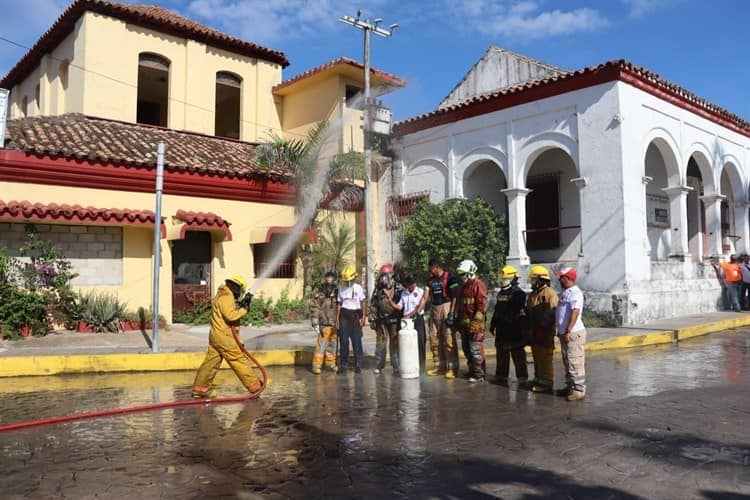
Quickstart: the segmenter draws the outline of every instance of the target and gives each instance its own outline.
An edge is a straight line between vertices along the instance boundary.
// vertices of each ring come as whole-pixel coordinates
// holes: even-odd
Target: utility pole
[[[384,20],[377,18],[372,22],[368,19],[362,21],[360,11],[357,11],[356,18],[348,16],[341,16],[340,21],[362,30],[364,35],[364,101],[363,120],[364,144],[365,194],[366,244],[366,275],[367,297],[371,297],[374,286],[374,237],[373,206],[371,185],[372,165],[372,153],[371,134],[372,104],[370,94],[370,34],[373,33],[385,38],[390,37],[398,24],[391,24],[387,30],[378,26]]]
[[[153,275],[152,305],[153,309],[152,314],[152,352],[159,353],[159,287],[160,265],[161,218],[162,208],[162,199],[164,166],[165,142],[159,141],[157,149],[157,164],[155,194],[156,194],[155,207],[154,238]]]

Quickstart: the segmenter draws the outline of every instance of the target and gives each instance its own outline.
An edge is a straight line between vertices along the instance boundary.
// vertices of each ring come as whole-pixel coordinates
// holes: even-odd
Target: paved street
[[[750,492],[750,331],[723,333],[681,343],[679,347],[633,349],[590,355],[588,362],[589,393],[585,403],[569,403],[559,398],[485,384],[470,387],[464,380],[425,379],[407,382],[385,375],[314,376],[302,368],[271,369],[272,384],[261,401],[220,406],[191,407],[53,426],[0,434],[0,490],[5,498],[394,498],[709,498],[742,498]],[[192,373],[160,374],[64,376],[45,378],[4,379],[0,391],[0,423],[188,397]],[[230,371],[220,373],[220,395],[240,394],[240,388]],[[557,364],[557,383],[562,382],[561,364]]]

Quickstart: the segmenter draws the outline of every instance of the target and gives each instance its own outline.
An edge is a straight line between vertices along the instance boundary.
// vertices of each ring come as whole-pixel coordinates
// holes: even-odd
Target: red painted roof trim
[[[277,234],[289,234],[293,233],[293,226],[273,226],[268,229],[265,240],[266,243],[270,243],[272,235]],[[318,239],[317,235],[314,230],[309,226],[303,233],[307,233],[310,237],[313,244],[318,244]]]
[[[750,138],[750,122],[696,95],[677,85],[660,78],[657,74],[622,60],[618,60],[558,76],[535,81],[516,87],[476,97],[460,103],[410,118],[393,125],[393,136],[402,136],[446,124],[574,91],[612,81],[621,81],[698,115],[745,136]]]
[[[0,220],[7,221],[56,223],[65,224],[82,224],[126,226],[142,226],[153,227],[155,222],[155,212],[148,210],[112,209],[105,209],[93,207],[85,207],[78,205],[32,203],[28,201],[13,201],[5,202],[0,199]],[[165,228],[162,224],[161,229],[162,237],[166,236]]]
[[[144,28],[179,37],[198,41],[210,46],[248,57],[258,58],[279,64],[283,67],[289,66],[289,61],[284,53],[236,38],[195,22],[164,9],[153,6],[133,5],[97,0],[78,0],[71,4],[47,31],[41,36],[33,46],[0,82],[0,87],[11,89],[39,65],[41,59],[45,54],[50,52],[72,32],[78,19],[87,11],[115,18]]]
[[[215,230],[223,233],[225,241],[232,241],[232,234],[229,228],[230,223],[217,215],[209,212],[198,212],[186,211],[181,209],[176,212],[175,217],[185,223],[180,230],[180,239],[184,239],[187,230]]]
[[[340,58],[323,64],[319,66],[306,71],[274,86],[272,90],[276,92],[291,85],[325,71],[341,65],[348,65],[364,71],[364,65],[349,58],[341,57]],[[371,75],[386,81],[390,84],[399,87],[404,87],[408,84],[406,80],[389,73],[371,67]]]

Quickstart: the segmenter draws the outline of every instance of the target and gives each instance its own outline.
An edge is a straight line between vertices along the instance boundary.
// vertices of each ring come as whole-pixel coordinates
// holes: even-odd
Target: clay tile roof
[[[32,203],[28,201],[13,201],[5,202],[0,199],[0,219],[44,221],[52,222],[101,223],[144,225],[153,225],[155,220],[154,212],[147,210],[134,210],[106,209],[77,205]]]
[[[276,92],[300,81],[338,66],[350,66],[364,72],[364,65],[352,59],[344,57],[341,57],[335,60],[330,61],[319,66],[311,69],[282,82],[274,87],[272,91]],[[371,67],[371,75],[386,82],[386,84],[398,87],[406,87],[407,81],[397,76]]]
[[[291,179],[291,171],[283,166],[263,169],[258,165],[255,154],[256,144],[151,126],[90,117],[80,114],[73,113],[56,116],[42,116],[9,120],[6,136],[6,149],[18,150],[34,155],[93,161],[123,166],[152,167],[156,166],[156,150],[159,140],[166,143],[165,166],[166,170],[196,172],[242,178],[261,178],[282,181]]]
[[[477,115],[502,109],[534,100],[531,96],[525,102],[520,96],[540,90],[546,91],[537,93],[539,99],[614,80],[619,80],[636,85],[644,90],[706,117],[737,132],[750,136],[750,122],[698,96],[678,85],[663,79],[657,74],[624,60],[614,60],[602,64],[573,71],[484,94],[455,104],[397,122],[393,127],[393,135],[400,136]]]
[[[189,227],[193,228],[212,229],[216,229],[221,231],[225,234],[226,240],[231,241],[232,239],[232,235],[229,226],[232,224],[225,220],[221,217],[211,212],[200,212],[188,211],[180,209],[176,212],[175,217],[179,220],[183,222]]]
[[[146,5],[136,5],[98,0],[76,0],[63,13],[48,31],[44,33],[34,45],[0,82],[0,87],[10,89],[26,77],[39,63],[43,55],[50,52],[72,32],[78,19],[87,11],[118,19],[134,25],[182,38],[194,40],[221,49],[244,56],[266,60],[277,63],[284,67],[290,64],[284,53],[236,38],[188,19],[161,7]]]

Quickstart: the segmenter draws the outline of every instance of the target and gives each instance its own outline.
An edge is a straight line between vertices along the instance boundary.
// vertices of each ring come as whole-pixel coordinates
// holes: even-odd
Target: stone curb
[[[82,373],[118,373],[131,372],[196,370],[203,360],[204,352],[145,353],[115,353],[111,354],[12,356],[3,357],[0,366],[0,377],[41,376]],[[587,343],[586,351],[598,351],[612,349],[632,348],[672,343],[716,332],[750,325],[750,315],[700,324],[671,330],[650,331],[642,334],[620,336],[605,340]],[[264,366],[299,366],[310,365],[312,358],[312,348],[306,349],[277,349],[252,352]],[[486,356],[495,356],[495,349],[485,349]]]

